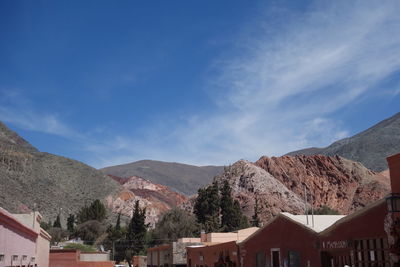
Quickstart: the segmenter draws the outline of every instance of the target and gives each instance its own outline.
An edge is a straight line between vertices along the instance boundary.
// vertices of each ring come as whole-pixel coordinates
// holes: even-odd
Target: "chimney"
[[[387,158],[387,160],[389,167],[390,174],[391,190],[392,193],[400,193],[400,153],[391,156]]]
[[[201,240],[199,241],[203,242],[207,242],[207,238],[206,234],[204,230],[201,230],[200,238]]]

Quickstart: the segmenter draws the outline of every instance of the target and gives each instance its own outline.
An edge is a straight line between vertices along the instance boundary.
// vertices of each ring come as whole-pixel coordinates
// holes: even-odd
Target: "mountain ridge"
[[[174,162],[168,162],[152,160],[141,160],[135,162],[102,168],[101,171],[106,174],[126,178],[134,176],[138,176],[150,180],[154,183],[168,186],[180,193],[187,195],[191,195],[197,193],[197,189],[212,181],[212,179],[223,171],[223,166],[197,166]]]
[[[400,112],[388,118],[353,136],[336,141],[327,147],[319,148],[313,147],[299,150],[287,153],[288,156],[301,155],[315,155],[319,154],[329,156],[339,155],[340,156],[361,163],[368,168],[375,171],[383,171],[387,168],[386,157],[399,152],[400,150]]]

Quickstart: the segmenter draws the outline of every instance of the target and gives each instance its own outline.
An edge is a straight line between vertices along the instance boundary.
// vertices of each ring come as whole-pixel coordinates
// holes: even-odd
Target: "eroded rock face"
[[[230,183],[234,197],[239,200],[246,215],[250,218],[254,213],[254,204],[257,197],[261,210],[261,218],[265,221],[282,211],[298,214],[304,213],[305,206],[304,197],[304,187],[307,191],[308,203],[316,209],[324,205],[336,210],[343,214],[348,214],[374,201],[384,197],[389,191],[389,181],[387,176],[369,170],[361,164],[339,157],[318,156],[305,156],[261,157],[257,162],[253,163],[243,160],[237,162],[231,166],[225,168],[225,172],[214,179],[220,182],[227,179]]]
[[[260,215],[264,221],[266,220],[282,211],[288,211],[296,214],[301,213],[304,209],[304,203],[296,194],[291,191],[282,183],[265,170],[248,161],[240,160],[231,166],[226,168],[224,173],[214,179],[220,183],[225,180],[228,180],[231,186],[234,197],[240,201],[242,209],[247,216],[250,217],[254,214],[254,208],[256,197],[260,208]]]
[[[360,163],[351,161],[338,156],[331,157],[321,155],[309,156],[299,155],[301,156],[265,157],[261,157],[255,164],[265,170],[288,187],[292,191],[299,196],[304,197],[304,186],[307,190],[307,199],[317,208],[323,205],[327,205],[343,214],[347,214],[385,196],[390,190],[388,178],[382,174],[376,173],[366,168]]]
[[[114,176],[109,176],[117,181],[123,186],[123,190],[117,194],[108,196],[106,200],[108,207],[115,213],[120,213],[128,217],[132,216],[134,205],[137,199],[141,208],[146,207],[146,223],[150,223],[153,227],[161,214],[175,206],[178,206],[187,201],[187,197],[183,195],[173,191],[166,186],[156,184],[142,178],[135,176],[126,179]]]

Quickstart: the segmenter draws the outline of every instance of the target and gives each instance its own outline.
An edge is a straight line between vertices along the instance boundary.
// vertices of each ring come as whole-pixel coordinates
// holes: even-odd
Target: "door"
[[[272,260],[271,258],[272,263],[272,267],[280,267],[280,254],[279,250],[272,250]]]

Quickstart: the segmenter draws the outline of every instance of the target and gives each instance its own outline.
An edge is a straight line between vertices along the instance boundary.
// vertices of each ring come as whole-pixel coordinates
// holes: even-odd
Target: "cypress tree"
[[[121,231],[120,221],[121,213],[118,214],[116,225],[115,228],[116,231]]]
[[[198,189],[198,196],[195,203],[194,208],[194,213],[196,216],[197,222],[202,225],[203,230],[207,232],[215,231],[219,230],[220,221],[219,220],[220,203],[218,183],[214,182],[213,184],[204,189]]]
[[[73,233],[75,229],[75,220],[76,222],[75,215],[73,214],[69,214],[69,217],[67,219],[67,230],[71,233]]]
[[[58,214],[55,221],[54,220],[53,227],[56,228],[61,228],[60,215],[61,214]]]
[[[126,237],[129,249],[127,254],[127,258],[132,258],[129,256],[139,255],[144,253],[146,240],[147,226],[145,222],[146,217],[145,212],[146,214],[146,208],[141,209],[139,206],[139,201],[137,200],[134,208],[133,215],[128,227],[128,231]]]
[[[260,208],[259,207],[258,203],[258,199],[257,197],[255,198],[254,213],[252,217],[252,223],[251,221],[252,226],[256,227],[260,227],[261,221],[259,217]]]
[[[229,232],[234,230],[237,226],[237,222],[235,222],[236,217],[235,219],[234,217],[238,215],[234,213],[234,203],[233,199],[231,195],[231,191],[232,191],[229,183],[228,180],[224,180],[223,186],[222,187],[220,191],[221,191],[221,199],[220,203],[221,213],[221,229],[224,231]]]

